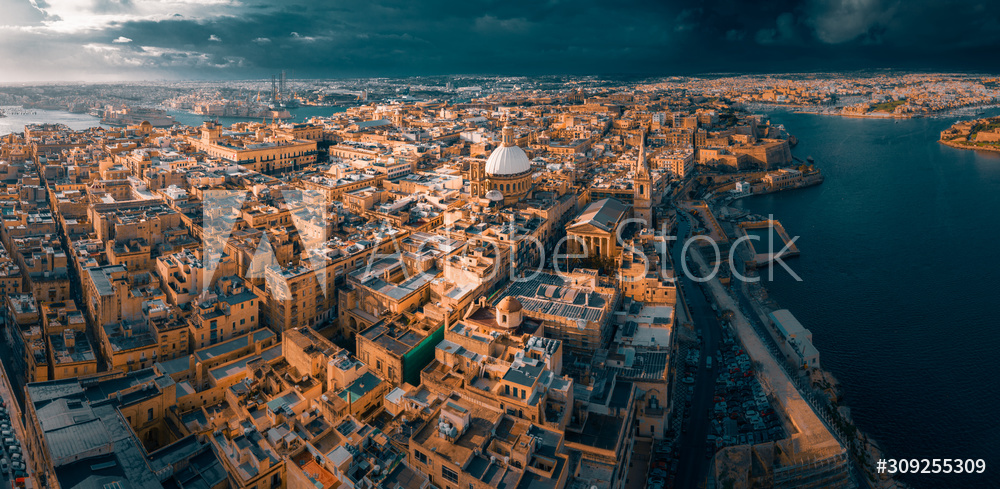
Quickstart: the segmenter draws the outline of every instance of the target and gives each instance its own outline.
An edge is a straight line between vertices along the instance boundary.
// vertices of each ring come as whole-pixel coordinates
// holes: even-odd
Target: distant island
[[[941,132],[939,142],[955,148],[995,151],[1000,151],[1000,116],[957,122],[948,129]]]

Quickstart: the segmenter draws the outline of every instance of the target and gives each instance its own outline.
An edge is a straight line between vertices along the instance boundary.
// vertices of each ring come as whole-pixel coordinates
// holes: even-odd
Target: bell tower
[[[644,219],[646,228],[655,229],[655,223],[652,208],[652,191],[653,181],[646,161],[645,144],[645,126],[640,129],[640,137],[638,157],[634,170],[634,175],[633,188],[634,192],[633,209],[633,216],[637,219]]]
[[[487,182],[485,182],[485,162],[477,159],[470,161],[469,178],[471,186],[471,194],[476,197],[483,197],[488,190]]]

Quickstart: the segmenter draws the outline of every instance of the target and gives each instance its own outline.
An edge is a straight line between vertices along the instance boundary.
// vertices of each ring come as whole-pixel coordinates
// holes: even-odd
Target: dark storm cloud
[[[203,9],[188,1],[173,0],[180,11],[147,16],[143,0],[95,0],[89,12],[112,19],[101,27],[69,33],[46,32],[43,26],[31,32],[2,32],[15,42],[35,36],[35,41],[59,50],[76,43],[89,49],[88,62],[103,62],[110,71],[168,74],[185,77],[263,76],[280,69],[293,70],[297,76],[332,76],[467,73],[527,74],[552,73],[597,73],[680,74],[704,72],[853,70],[866,68],[995,70],[993,60],[1000,48],[1000,4],[971,2],[854,0],[763,1],[750,3],[734,0],[661,2],[577,0],[444,1],[312,2],[297,0],[278,2],[216,0]],[[45,16],[67,18],[80,11],[41,7]],[[132,39],[131,43],[111,43],[116,39]]]

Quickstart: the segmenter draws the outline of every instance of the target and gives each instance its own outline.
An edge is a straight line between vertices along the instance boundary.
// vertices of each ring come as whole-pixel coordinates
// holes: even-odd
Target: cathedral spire
[[[640,127],[640,137],[638,157],[635,170],[635,175],[648,175],[649,171],[646,160],[645,143],[645,127]]]
[[[644,227],[651,229],[655,228],[655,219],[652,208],[653,202],[653,181],[646,161],[645,142],[646,127],[640,127],[640,139],[638,156],[633,183],[633,188],[634,194],[633,199],[633,217],[639,219],[644,223]]]

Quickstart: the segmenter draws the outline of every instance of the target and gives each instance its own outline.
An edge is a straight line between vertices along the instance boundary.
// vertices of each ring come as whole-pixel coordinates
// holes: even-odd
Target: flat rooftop
[[[589,413],[587,420],[580,433],[569,431],[566,432],[566,441],[580,444],[604,450],[614,450],[617,444],[623,424],[623,419],[619,417],[596,413]]]

